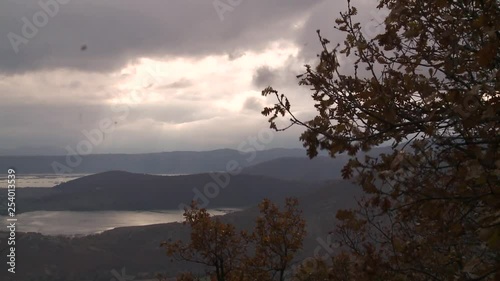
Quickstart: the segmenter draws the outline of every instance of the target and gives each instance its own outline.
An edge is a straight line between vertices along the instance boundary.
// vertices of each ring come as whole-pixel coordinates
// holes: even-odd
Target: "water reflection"
[[[158,211],[97,211],[87,212],[65,211],[39,211],[23,213],[17,215],[17,231],[22,232],[38,232],[47,235],[86,235],[100,232],[118,227],[131,226],[137,226],[154,224],[174,222],[183,220],[182,211],[178,210],[160,210]],[[236,209],[218,209],[209,211],[213,215],[222,215],[231,212],[236,211]],[[5,222],[7,217],[0,217]]]
[[[67,182],[87,175],[88,174],[66,174],[62,175],[50,174],[30,174],[26,175],[20,174],[16,174],[16,188],[35,187],[53,187],[59,184]],[[0,182],[5,183],[8,181],[6,175],[0,175]],[[6,188],[6,185],[0,185],[0,188]]]
[[[60,175],[54,174],[16,174],[16,188],[35,187],[53,187],[60,184],[65,183],[91,174],[64,174]],[[7,183],[7,175],[0,175],[0,182],[5,184],[0,184],[0,188],[7,188],[6,181]],[[156,175],[164,176],[168,176],[187,175],[185,174],[153,174]]]

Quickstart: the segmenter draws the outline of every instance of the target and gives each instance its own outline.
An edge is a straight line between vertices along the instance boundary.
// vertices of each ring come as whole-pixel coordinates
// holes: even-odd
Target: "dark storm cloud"
[[[319,30],[323,38],[327,38],[331,42],[328,47],[332,48],[339,44],[341,49],[343,49],[346,33],[335,29],[336,25],[335,20],[340,17],[340,12],[344,13],[348,10],[347,1],[324,1],[311,9],[312,16],[306,22],[300,32],[295,38],[295,42],[301,49],[300,57],[308,61],[315,60],[322,49],[317,32]],[[376,34],[384,31],[384,25],[382,24],[387,12],[376,8],[378,1],[360,0],[351,0],[351,5],[357,8],[358,14],[353,17],[353,22],[361,22],[361,31],[366,38],[372,38]],[[350,58],[348,59],[342,58],[341,68],[349,71],[353,70],[354,59]]]
[[[314,108],[305,102],[310,99],[305,90],[297,85],[296,75],[304,72],[304,64],[309,63],[321,49],[316,34],[316,29],[320,29],[333,43],[342,42],[345,35],[334,32],[333,26],[339,12],[347,8],[345,0],[241,0],[239,5],[224,14],[222,22],[213,5],[214,0],[0,0],[0,94],[2,98],[0,105],[0,143],[7,148],[22,146],[38,147],[76,145],[82,138],[81,130],[91,130],[103,118],[116,119],[118,114],[110,109],[110,103],[128,96],[132,85],[144,86],[148,95],[131,109],[126,120],[121,121],[108,146],[98,147],[99,152],[144,152],[160,150],[197,149],[208,149],[234,146],[250,134],[268,126],[265,118],[259,114],[262,105],[272,103],[273,99],[261,100],[259,95],[240,98],[235,93],[248,93],[261,90],[270,85],[292,97],[299,116],[309,118],[308,112]],[[144,57],[160,61],[175,61],[179,56],[183,57],[184,74],[174,67],[159,72],[158,81],[144,78],[146,83],[136,83],[140,72],[134,73],[135,64],[123,74],[114,72]],[[298,57],[292,56],[279,63],[272,58],[248,67],[249,62],[244,59],[248,53],[255,57],[265,51],[275,41],[293,43],[300,48]],[[39,3],[61,3],[38,29],[26,39],[22,31],[28,23],[43,21],[43,9]],[[277,134],[278,146],[296,143],[300,130],[294,128],[289,134]],[[204,65],[196,63],[212,55],[224,55],[214,59],[217,63],[212,74],[212,65],[207,64],[210,71],[202,71],[203,75],[190,75]],[[373,15],[364,13],[363,4],[369,0],[351,0],[360,9],[360,21],[369,19]],[[17,54],[11,42],[12,38],[19,40]],[[236,106],[224,109],[225,105],[232,102]],[[278,49],[276,57],[284,50]],[[245,81],[240,83],[231,83],[237,80]]]
[[[264,66],[257,69],[255,74],[253,78],[253,82],[255,86],[260,87],[266,87],[272,85],[275,80],[276,80],[277,76],[276,72],[266,66]]]
[[[193,56],[218,53],[237,54],[240,48],[257,48],[268,42],[286,36],[280,32],[286,27],[289,27],[294,19],[321,1],[317,0],[305,1],[301,0],[273,1],[262,0],[242,1],[240,5],[224,13],[222,22],[211,0],[164,1],[160,0],[49,0],[31,1],[0,1],[0,34],[4,39],[0,40],[0,71],[7,73],[16,73],[45,68],[65,67],[91,71],[109,71],[139,57],[172,56],[180,55]],[[44,20],[43,14],[45,10],[53,12]],[[35,25],[36,33],[24,25]],[[44,9],[39,3],[52,3]],[[28,32],[29,38],[23,35],[23,26]],[[18,48],[18,54],[13,50]]]

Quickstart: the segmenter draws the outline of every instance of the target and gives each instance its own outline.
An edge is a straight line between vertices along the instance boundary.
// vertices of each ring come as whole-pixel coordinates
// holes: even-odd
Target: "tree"
[[[315,157],[319,150],[326,150],[333,157],[345,151],[352,158],[342,171],[343,178],[356,180],[367,194],[356,210],[343,210],[337,214],[340,224],[337,230],[351,265],[358,274],[355,280],[473,280],[500,279],[500,160],[499,156],[500,126],[500,2],[493,0],[441,0],[435,1],[413,0],[380,0],[377,8],[390,10],[384,22],[385,30],[372,38],[365,38],[361,24],[354,21],[358,10],[348,2],[348,10],[336,20],[338,30],[347,34],[343,46],[330,47],[330,41],[318,34],[322,47],[317,67],[306,66],[306,72],[298,76],[300,85],[310,87],[318,115],[307,121],[296,119],[287,96],[269,87],[262,92],[264,96],[274,95],[278,102],[274,106],[264,108],[262,113],[269,117],[270,127],[280,131],[297,124],[306,128],[300,139],[311,157]],[[392,141],[392,153],[360,159],[358,153],[388,142]],[[340,56],[353,57],[354,71],[347,74],[340,64]],[[278,126],[277,121],[286,114],[292,123],[284,128]]]
[[[206,209],[199,209],[194,201],[193,202],[190,209],[186,209],[184,215],[185,219],[184,224],[189,224],[191,228],[191,237],[190,242],[186,244],[179,240],[175,242],[166,241],[160,244],[166,249],[167,255],[172,256],[179,260],[183,260],[208,266],[214,268],[216,280],[220,281],[229,280],[228,277],[240,268],[242,257],[246,250],[246,242],[243,238],[247,235],[243,233],[237,233],[234,226],[230,224],[224,223],[218,218],[212,218]]]
[[[316,281],[331,280],[331,270],[329,264],[325,260],[317,258],[313,258],[308,260],[304,260],[304,262],[300,264],[296,271],[295,271],[293,276],[293,280],[298,281]]]
[[[160,245],[166,249],[168,255],[180,260],[202,264],[212,268],[214,272],[209,272],[215,280],[222,281],[236,280],[240,281],[251,280],[284,280],[285,271],[288,270],[295,255],[302,247],[302,242],[305,235],[305,222],[298,207],[298,200],[294,198],[286,198],[283,212],[273,203],[266,199],[259,205],[260,215],[256,220],[255,230],[249,234],[245,231],[237,232],[235,226],[227,223],[223,223],[220,219],[211,217],[206,209],[199,209],[194,201],[191,205],[191,209],[184,210],[185,224],[189,224],[191,231],[191,238],[189,242],[185,243],[179,240],[174,242],[166,241]],[[183,280],[194,280],[193,276],[189,274],[183,274]]]
[[[258,280],[285,280],[285,273],[289,268],[296,254],[302,247],[303,240],[306,234],[305,227],[305,221],[301,216],[301,212],[298,208],[298,200],[294,198],[286,198],[284,210],[280,211],[278,207],[269,200],[263,200],[259,207],[261,214],[256,221],[256,226],[251,238],[255,245],[255,251],[254,256],[247,259],[247,271],[252,272],[254,276],[259,276]]]

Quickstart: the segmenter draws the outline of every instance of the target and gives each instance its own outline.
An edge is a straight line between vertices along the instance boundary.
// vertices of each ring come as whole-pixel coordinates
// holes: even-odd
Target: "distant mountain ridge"
[[[305,157],[286,157],[274,159],[251,166],[243,169],[243,174],[260,175],[281,179],[294,181],[317,182],[339,179],[341,178],[341,170],[347,162],[349,158],[345,156],[334,158],[323,156],[319,156],[312,159]]]
[[[179,151],[158,153],[138,154],[98,154],[81,156],[81,162],[76,165],[68,165],[67,156],[0,156],[0,174],[5,174],[8,168],[15,168],[18,173],[25,174],[47,174],[56,173],[53,166],[54,162],[65,166],[70,169],[69,173],[82,174],[88,174],[99,173],[114,170],[128,171],[134,173],[165,174],[187,174],[200,173],[214,171],[225,171],[229,162],[234,160],[240,167],[246,167],[274,159],[284,157],[303,157],[307,154],[304,149],[292,149],[277,148],[268,150],[243,152],[238,150],[228,149],[222,149],[210,151]]]
[[[268,167],[289,179],[307,180],[319,175],[319,180],[337,178],[322,173],[314,172],[309,166],[321,167],[321,171],[330,166],[337,167],[346,163],[348,158],[344,153],[332,159],[323,152],[318,156],[301,168],[299,162],[305,162],[308,157],[305,149],[274,148],[266,150],[257,151],[248,149],[244,152],[232,149],[223,149],[208,151],[180,151],[140,154],[94,154],[82,156],[79,164],[68,163],[68,157],[74,162],[74,156],[0,156],[0,175],[6,173],[9,168],[14,168],[19,174],[58,174],[58,170],[54,168],[54,164],[59,167],[65,166],[63,173],[76,174],[92,174],[115,170],[125,171],[133,173],[162,174],[188,174],[203,173],[226,170],[229,163],[236,164],[242,168],[258,166],[250,169],[245,169],[248,174],[267,174],[262,169]],[[375,156],[381,153],[389,153],[393,150],[389,147],[377,147],[367,152],[359,152],[358,157],[363,158],[365,154]],[[285,165],[292,169],[309,169],[309,173],[303,171],[298,174],[287,175],[283,172],[287,169],[280,169],[278,165]],[[276,160],[280,158],[288,158],[291,162],[287,164],[286,160]],[[264,165],[259,166],[262,162],[272,161]],[[325,163],[325,167],[320,166]],[[295,158],[304,158],[300,160]]]

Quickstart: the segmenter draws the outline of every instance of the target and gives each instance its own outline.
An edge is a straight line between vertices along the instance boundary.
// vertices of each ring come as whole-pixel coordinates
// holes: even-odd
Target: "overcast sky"
[[[64,151],[66,146],[75,147],[87,137],[83,132],[95,132],[103,124],[113,127],[92,147],[92,153],[129,153],[186,150],[205,150],[221,148],[234,148],[269,126],[266,120],[260,113],[264,105],[271,105],[275,100],[261,97],[262,89],[270,85],[289,96],[297,114],[304,117],[311,116],[311,104],[307,89],[298,86],[295,76],[304,72],[303,64],[312,62],[319,48],[315,30],[320,29],[335,42],[344,41],[333,29],[335,17],[348,6],[343,0],[108,0],[1,0],[0,5],[0,68],[0,149],[7,150],[24,149]],[[267,147],[300,147],[298,140],[301,129],[273,135],[274,139]],[[359,16],[361,21],[367,21],[375,16],[367,11]],[[361,9],[366,1],[358,0],[355,4]]]

